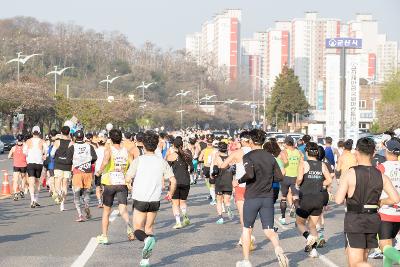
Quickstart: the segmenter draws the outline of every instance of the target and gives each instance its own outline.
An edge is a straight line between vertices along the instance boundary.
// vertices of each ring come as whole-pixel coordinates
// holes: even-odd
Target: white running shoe
[[[252,267],[252,265],[249,260],[244,260],[236,262],[236,267]]]
[[[61,202],[60,205],[60,211],[65,211],[64,202]]]
[[[284,253],[283,249],[281,247],[277,247],[276,249],[275,247],[275,253],[278,260],[279,267],[289,267],[289,261],[287,257]]]
[[[310,234],[307,238],[306,243],[305,252],[310,252],[312,250],[312,246],[317,242],[318,238]]]
[[[315,248],[314,248],[310,251],[309,256],[309,257],[314,258],[318,258],[319,256],[319,254]]]
[[[379,250],[381,249],[375,249],[372,253],[368,255],[368,258],[373,259],[383,259],[383,255],[381,251]]]

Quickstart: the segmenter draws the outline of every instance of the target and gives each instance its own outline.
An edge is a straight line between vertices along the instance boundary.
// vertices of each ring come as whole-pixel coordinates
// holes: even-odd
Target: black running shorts
[[[203,169],[203,174],[205,177],[206,178],[210,178],[210,167],[208,167],[204,166]]]
[[[253,228],[258,214],[261,220],[263,230],[264,229],[273,229],[274,223],[274,208],[273,197],[269,197],[265,198],[257,198],[245,199],[243,209],[243,220],[245,228]]]
[[[381,221],[379,233],[379,238],[380,240],[391,239],[395,238],[400,229],[400,222],[393,222]]]
[[[370,249],[377,248],[378,246],[377,233],[345,233],[345,247],[364,249]]]
[[[126,185],[106,185],[104,186],[103,197],[103,204],[108,207],[112,207],[114,198],[116,197],[118,201],[119,204],[122,204],[127,205],[128,189]]]
[[[304,219],[306,219],[310,216],[320,216],[322,212],[324,204],[324,200],[322,192],[321,194],[303,195],[301,197],[299,203],[299,208],[296,209],[296,214],[300,217]]]
[[[216,195],[232,195],[232,191],[226,191],[220,190],[216,190]]]
[[[295,186],[295,182],[297,178],[295,177],[291,177],[285,176],[282,182],[281,183],[281,187],[282,197],[287,197],[289,190],[290,187],[293,196],[297,196],[299,195],[298,191]]]
[[[133,209],[135,209],[141,212],[156,212],[159,210],[160,206],[160,201],[148,202],[146,202],[134,200],[133,205]]]
[[[41,173],[42,173],[43,166],[42,164],[38,164],[30,163],[31,164],[27,164],[27,169],[28,177],[34,177],[38,179],[41,177]]]
[[[24,175],[27,171],[27,167],[15,167],[14,165],[13,170],[15,172],[24,173]]]
[[[172,197],[172,199],[187,200],[188,195],[190,190],[190,185],[177,185],[177,186],[174,193]]]

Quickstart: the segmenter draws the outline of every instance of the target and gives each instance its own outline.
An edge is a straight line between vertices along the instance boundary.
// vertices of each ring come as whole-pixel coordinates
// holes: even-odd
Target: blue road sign
[[[361,49],[362,47],[362,39],[354,38],[327,38],[326,41],[326,48],[342,48]]]

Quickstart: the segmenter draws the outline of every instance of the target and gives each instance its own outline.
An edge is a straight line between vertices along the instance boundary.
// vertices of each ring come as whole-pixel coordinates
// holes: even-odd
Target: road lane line
[[[71,266],[72,267],[83,267],[87,262],[90,258],[94,252],[98,244],[96,238],[94,237],[92,237],[82,253],[74,262]]]
[[[334,267],[340,267],[334,263],[325,256],[320,254],[318,258],[323,262],[327,265],[325,266]]]
[[[110,215],[109,221],[112,222],[117,218],[119,211],[118,210],[114,210]]]

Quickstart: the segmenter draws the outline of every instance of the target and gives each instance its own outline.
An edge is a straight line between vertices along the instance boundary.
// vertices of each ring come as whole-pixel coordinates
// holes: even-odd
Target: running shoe
[[[252,234],[251,238],[250,247],[250,251],[254,251],[256,248],[256,241],[254,236]]]
[[[275,253],[278,260],[279,267],[289,267],[289,261],[287,257],[284,253],[282,248],[281,247],[277,247],[276,249],[275,247]]]
[[[140,261],[140,265],[138,266],[143,267],[149,267],[150,265],[149,259],[143,259]]]
[[[14,193],[14,198],[13,199],[14,201],[18,201],[19,199],[19,194],[18,193]]]
[[[224,223],[224,219],[222,218],[221,218],[217,220],[216,223],[217,224],[221,225],[222,224]]]
[[[41,205],[37,202],[35,201],[34,203],[36,207],[40,207]]]
[[[190,218],[189,220],[188,216],[183,216],[183,227],[190,225]]]
[[[36,206],[33,201],[30,206],[32,208],[36,208]]]
[[[64,206],[64,202],[61,202],[60,205],[60,211],[65,211],[66,210]]]
[[[83,215],[80,215],[80,217],[79,215],[75,221],[78,222],[85,222],[85,219]]]
[[[381,249],[375,249],[372,253],[368,255],[368,258],[373,259],[383,259],[383,255],[381,251],[379,250]]]
[[[309,257],[314,258],[318,258],[319,256],[319,254],[315,248],[314,248],[310,251],[309,256]]]
[[[148,236],[144,241],[144,247],[142,251],[142,258],[145,259],[149,259],[152,254],[153,249],[156,243],[156,241],[154,237],[152,236]]]
[[[89,207],[88,207],[84,209],[86,214],[86,220],[88,220],[92,217],[91,214]]]
[[[210,203],[211,206],[215,206],[216,205],[216,201],[214,200],[213,199]]]
[[[292,218],[295,218],[296,216],[295,210],[295,206],[293,205],[292,205],[289,212],[289,216]]]
[[[109,243],[108,238],[108,237],[102,234],[102,235],[97,236],[97,238],[96,239],[98,244],[108,245],[107,244]]]
[[[317,248],[321,248],[325,246],[326,242],[326,241],[323,235],[320,235],[320,236],[317,242]]]
[[[176,223],[173,227],[173,229],[181,229],[183,227],[181,223]]]
[[[252,265],[250,261],[248,260],[244,260],[236,262],[236,267],[252,267]]]
[[[129,226],[127,226],[127,232],[128,240],[131,241],[135,240],[135,236],[131,227]]]
[[[243,247],[242,246],[242,242],[241,238],[240,238],[237,244],[237,246]]]
[[[281,217],[280,219],[279,217],[279,222],[283,225],[287,225],[286,220],[286,219]]]
[[[273,228],[274,232],[278,232],[279,228],[274,226]]]
[[[23,191],[20,191],[19,194],[21,198],[25,198],[25,195]]]
[[[317,242],[317,238],[314,236],[310,234],[307,238],[306,243],[306,245],[304,251],[306,252],[310,252],[312,250],[312,246]]]
[[[229,211],[227,211],[228,217],[231,221],[234,217],[234,215],[231,209],[230,208],[226,209]]]

